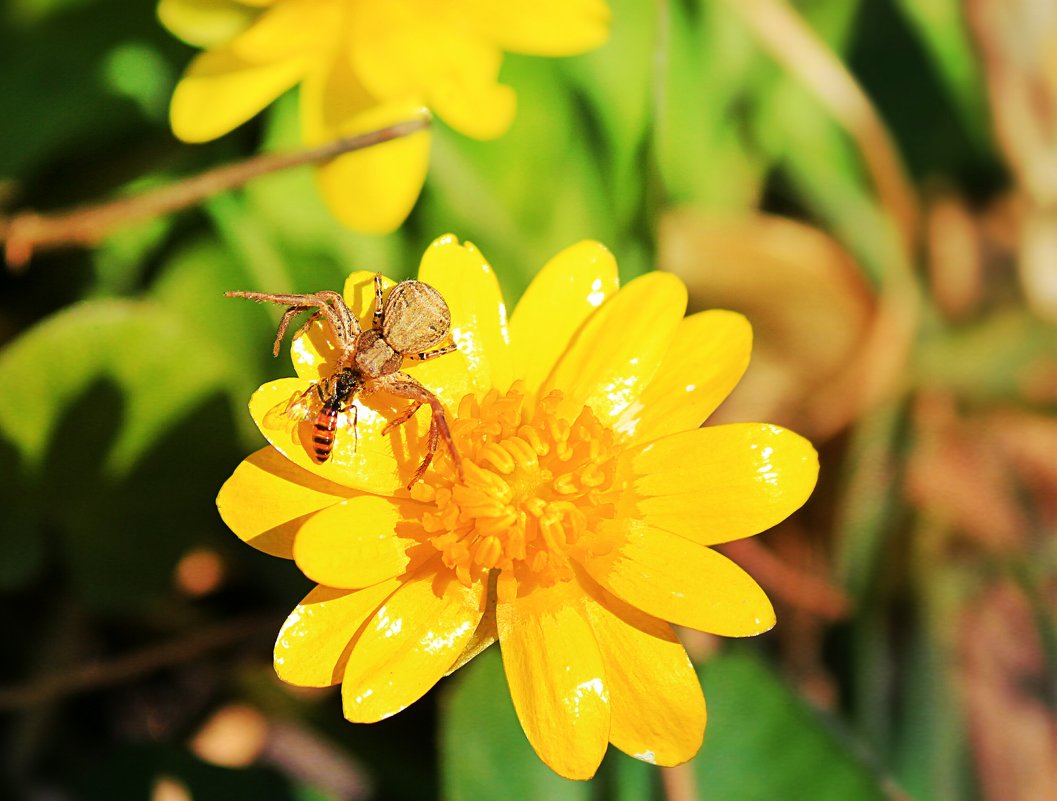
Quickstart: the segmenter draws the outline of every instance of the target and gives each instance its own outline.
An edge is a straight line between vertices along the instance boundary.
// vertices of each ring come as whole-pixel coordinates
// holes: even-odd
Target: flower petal
[[[418,541],[399,536],[402,521],[416,519],[420,513],[420,505],[411,501],[398,501],[373,495],[359,495],[332,506],[310,517],[301,528],[294,541],[293,554],[298,566],[307,577],[318,583],[337,588],[363,588],[402,574],[410,562],[406,551]]]
[[[752,329],[745,317],[735,312],[723,310],[710,310],[686,317],[678,324],[669,349],[660,368],[637,402],[627,408],[613,427],[638,441],[646,441],[670,434],[698,427],[707,419],[730,393],[743,375],[748,365],[752,346]]]
[[[482,395],[494,386],[505,392],[513,380],[505,305],[494,273],[482,254],[470,243],[460,244],[454,235],[449,234],[435,239],[422,257],[418,278],[434,287],[444,296],[451,312],[453,337],[458,346],[458,352],[407,369],[424,385],[434,390],[450,408],[456,408],[464,395],[471,393]]]
[[[483,616],[470,640],[466,644],[463,651],[449,669],[446,675],[453,673],[465,665],[493,644],[498,641],[498,632],[495,614],[495,595],[494,586],[486,593],[487,605]]]
[[[636,402],[659,368],[686,308],[687,292],[681,281],[670,274],[654,272],[635,279],[602,305],[578,332],[541,389],[541,396],[553,388],[562,391],[571,410],[587,405],[604,424],[616,422],[623,411]]]
[[[157,10],[158,16],[163,25],[175,35],[190,45],[202,48],[211,48],[225,43],[249,26],[259,14],[259,10],[235,0],[160,0]]]
[[[768,424],[746,423],[702,428],[669,436],[621,454],[619,470],[629,484],[619,503],[620,516],[642,519],[651,526],[663,529],[700,544],[711,545],[750,536],[776,525],[805,503],[815,486],[819,468],[817,454],[808,440],[788,430]]]
[[[494,80],[467,80],[463,82],[456,78],[432,87],[427,97],[428,106],[453,129],[466,136],[481,140],[496,139],[508,130],[516,114],[517,102],[515,90]]]
[[[609,37],[610,10],[605,0],[508,0],[498,3],[493,0],[468,0],[467,4],[479,30],[506,51],[545,56],[561,56],[582,53],[602,45]]]
[[[497,137],[507,130],[514,116],[516,103],[513,90],[498,83],[502,52],[491,40],[476,33],[464,20],[453,16],[442,4],[362,3],[355,7],[348,52],[357,75],[371,95],[384,101],[411,96],[420,97],[451,126],[465,135],[484,139]]]
[[[388,233],[400,225],[413,207],[424,182],[429,160],[430,134],[424,131],[339,156],[317,169],[318,184],[328,207],[342,223],[355,230],[372,233]],[[409,97],[381,103],[367,93],[353,72],[347,58],[339,52],[308,73],[301,87],[300,104],[302,136],[306,144],[315,145],[387,127],[397,122],[423,118],[423,98]]]
[[[515,377],[523,379],[529,392],[535,392],[550,372],[580,326],[607,298],[616,292],[619,284],[616,261],[610,251],[598,242],[583,241],[560,252],[547,263],[532,281],[514,310],[510,321],[511,355]]]
[[[699,681],[685,651],[669,625],[632,607],[591,582],[588,586],[587,613],[604,660],[612,713],[612,725],[609,738],[614,745],[635,758],[654,764],[669,766],[680,764],[692,758],[701,746],[706,722],[706,707]]]
[[[271,447],[265,447],[246,458],[222,487],[217,498],[217,506],[223,520],[240,539],[261,551],[292,560],[294,537],[307,517],[320,510],[340,502],[351,494],[348,489],[325,480],[299,467]]]
[[[484,585],[463,586],[446,567],[438,570],[439,558],[403,584],[377,611],[357,639],[349,656],[342,683],[343,710],[346,718],[354,722],[374,722],[395,714],[420,698],[444,675],[459,656],[472,636],[482,615],[484,604]]]
[[[331,40],[337,41],[343,19],[342,8],[338,0],[284,0],[263,14],[248,28],[231,42],[231,49],[241,58],[254,63],[267,63],[302,55],[318,54],[321,49],[326,49]]]
[[[605,533],[613,537],[615,547],[609,553],[586,560],[582,563],[592,577],[613,594],[648,614],[679,625],[724,636],[750,636],[769,630],[775,623],[774,611],[764,592],[749,575],[734,563],[713,550],[636,520],[617,520],[604,528]]]
[[[274,668],[280,679],[294,685],[308,687],[327,687],[338,683],[344,671],[352,640],[363,625],[386,599],[400,587],[400,582],[394,579],[362,590],[350,591],[318,586],[309,593],[289,616],[279,632],[274,649]]]
[[[287,378],[264,384],[251,398],[249,406],[251,415],[261,432],[276,449],[292,462],[315,475],[340,485],[381,495],[390,495],[406,483],[420,463],[427,444],[429,423],[428,410],[424,410],[386,435],[381,433],[387,422],[406,408],[408,402],[380,391],[355,401],[357,421],[356,434],[351,430],[351,413],[343,412],[339,421],[330,458],[323,464],[316,464],[311,457],[313,428],[311,419],[304,420],[291,415],[291,403],[311,390],[311,382],[296,378]]]
[[[542,760],[561,776],[573,779],[587,779],[593,776],[606,750],[610,724],[609,696],[603,660],[584,608],[583,591],[574,580],[536,588],[508,602],[500,601],[497,606],[497,620],[504,667],[517,715],[530,742]]]
[[[296,57],[265,64],[252,64],[239,57],[229,48],[201,53],[193,60],[174,91],[170,111],[171,126],[176,136],[187,142],[205,142],[221,136],[251,118],[273,100],[300,80],[306,69],[304,59]]]

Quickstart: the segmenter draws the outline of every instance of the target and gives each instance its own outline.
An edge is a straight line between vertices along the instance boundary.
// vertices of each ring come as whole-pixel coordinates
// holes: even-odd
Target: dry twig
[[[360,150],[425,130],[430,124],[429,116],[419,118],[400,122],[388,127],[337,140],[322,146],[289,153],[264,154],[233,164],[222,166],[167,186],[129,197],[50,214],[42,214],[29,210],[20,212],[7,219],[0,219],[0,242],[4,247],[8,266],[13,270],[24,268],[35,252],[67,246],[91,246],[119,227],[176,211],[196,204],[211,196],[240,186],[256,177],[294,167],[325,161],[351,151]]]
[[[277,621],[275,615],[236,620],[209,627],[187,636],[154,646],[108,661],[84,665],[62,673],[57,673],[13,687],[0,688],[0,711],[38,706],[78,692],[122,683],[136,677],[175,665],[194,660],[203,654],[276,629]]]

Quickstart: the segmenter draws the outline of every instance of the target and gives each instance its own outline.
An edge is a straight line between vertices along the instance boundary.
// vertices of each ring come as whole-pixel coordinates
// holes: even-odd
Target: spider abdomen
[[[451,318],[447,304],[437,289],[420,281],[408,280],[399,283],[391,290],[385,304],[381,331],[388,344],[399,353],[414,353],[429,349],[445,338],[450,330]]]

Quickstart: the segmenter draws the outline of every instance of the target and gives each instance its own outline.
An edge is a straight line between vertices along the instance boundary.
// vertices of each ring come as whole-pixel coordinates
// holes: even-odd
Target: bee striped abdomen
[[[313,424],[313,434],[312,439],[314,448],[313,459],[318,465],[326,462],[330,456],[333,446],[338,417],[338,410],[326,406],[318,413]]]

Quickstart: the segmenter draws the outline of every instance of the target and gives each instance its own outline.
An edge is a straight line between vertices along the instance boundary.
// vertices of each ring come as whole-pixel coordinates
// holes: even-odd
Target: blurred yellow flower
[[[188,142],[210,141],[246,121],[281,94],[300,82],[300,119],[304,144],[316,145],[420,116],[426,106],[459,132],[478,139],[496,138],[508,128],[516,111],[514,90],[497,82],[503,51],[548,56],[576,55],[601,45],[608,36],[609,10],[605,0],[387,0],[159,0],[159,18],[173,33],[193,45],[207,49],[193,60],[174,92],[170,112],[175,135]],[[423,185],[429,154],[429,133],[421,133],[333,159],[317,171],[322,194],[335,215],[348,227],[367,232],[389,232],[407,217]]]
[[[692,666],[669,623],[729,636],[757,635],[775,624],[773,609],[762,590],[744,571],[709,546],[759,533],[803,505],[817,481],[815,449],[799,435],[768,424],[738,424],[698,428],[737,383],[748,363],[752,331],[743,316],[712,310],[684,318],[687,291],[672,274],[650,273],[619,289],[613,256],[599,244],[585,241],[561,252],[543,268],[508,321],[496,278],[481,252],[449,235],[434,241],[423,257],[418,277],[439,289],[449,303],[458,351],[433,361],[408,365],[405,370],[436,392],[447,408],[466,477],[461,482],[443,446],[427,476],[409,492],[402,487],[419,460],[429,422],[426,410],[386,437],[380,430],[407,403],[372,394],[359,408],[358,448],[350,432],[340,430],[330,461],[317,466],[303,447],[296,423],[267,412],[333,369],[335,352],[326,329],[318,322],[291,347],[297,377],[266,383],[250,400],[251,414],[271,444],[246,459],[220,491],[218,505],[225,521],[242,540],[268,553],[292,559],[318,586],[294,609],[277,638],[274,664],[281,679],[300,686],[341,685],[345,717],[354,722],[378,721],[401,710],[498,638],[516,712],[534,749],[559,775],[583,779],[594,775],[609,742],[638,759],[669,766],[690,759],[701,744],[706,718],[704,700]],[[343,297],[367,327],[372,309],[371,273],[358,272],[347,280]]]

